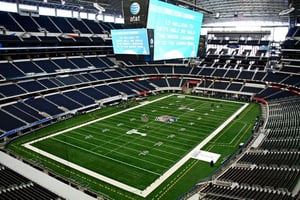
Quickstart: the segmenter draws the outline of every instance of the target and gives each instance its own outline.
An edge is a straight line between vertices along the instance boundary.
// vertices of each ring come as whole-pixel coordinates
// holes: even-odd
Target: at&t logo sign
[[[133,2],[130,6],[130,12],[132,15],[136,15],[139,14],[141,7],[140,9],[140,4],[136,2]]]
[[[131,16],[130,18],[130,22],[139,22],[140,20],[140,16],[136,16],[140,13],[141,8],[139,3],[135,2],[133,2],[130,6],[130,13],[135,16]]]

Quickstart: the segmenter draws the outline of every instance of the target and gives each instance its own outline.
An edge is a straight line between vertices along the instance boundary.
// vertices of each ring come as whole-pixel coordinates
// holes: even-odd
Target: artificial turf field
[[[87,178],[87,175],[70,168],[59,163],[48,165],[56,162],[51,159],[46,158],[20,145],[26,143],[35,148],[87,169],[108,178],[142,191],[149,187],[154,181],[158,179],[176,163],[209,135],[240,108],[244,105],[244,103],[178,95],[173,94],[136,103],[128,109],[117,107],[115,111],[104,112],[99,116],[93,116],[96,121],[82,120],[77,120],[76,125],[89,121],[89,123],[80,127],[69,125],[73,130],[58,131],[62,129],[44,130],[43,137],[39,134],[33,134],[29,137],[12,144],[12,150],[20,152],[27,152],[27,156],[33,157],[54,170],[59,172],[65,176],[71,176],[79,182],[90,182],[86,180],[82,180],[78,177],[95,181],[95,178]],[[247,138],[251,132],[255,118],[259,112],[255,104],[251,104],[245,111],[206,145],[203,149],[222,155],[216,166],[220,165],[223,159],[237,150],[237,146]],[[182,169],[189,169],[191,165],[204,165],[207,169],[210,165],[192,159],[183,166],[150,195],[149,199],[163,195],[162,199],[168,199],[168,195],[161,192],[166,190],[167,182],[172,181],[182,173]],[[125,199],[142,198],[128,192],[119,192],[123,190],[110,185],[104,181],[99,181],[105,189],[98,189],[111,197],[120,199],[120,195]],[[206,171],[211,173],[214,168],[210,168]],[[96,190],[94,186],[90,185],[91,189]],[[35,141],[34,135],[40,139]],[[186,184],[190,188],[193,183]]]

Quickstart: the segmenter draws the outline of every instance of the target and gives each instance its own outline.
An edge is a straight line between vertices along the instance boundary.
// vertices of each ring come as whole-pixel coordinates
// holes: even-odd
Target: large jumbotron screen
[[[199,41],[201,30],[203,15],[202,13],[197,12],[181,7],[160,1],[156,0],[150,0],[148,12],[147,24],[147,28],[154,29],[154,53],[153,60],[161,60],[179,58],[183,58],[196,57],[197,55]]]
[[[182,58],[189,58],[197,56],[203,17],[202,13],[197,12],[171,4],[156,0],[149,0],[149,2],[132,1],[128,1],[126,5],[127,10],[126,14],[130,16],[125,26],[133,27],[137,22],[137,27],[140,27],[141,24],[146,24],[146,27],[141,28],[135,28],[114,30],[111,31],[113,44],[114,53],[118,56],[125,57],[128,59],[137,57],[134,56],[142,56],[143,60],[147,59],[154,60],[162,60]],[[148,12],[146,20],[140,17],[146,14],[140,13],[143,11]],[[147,5],[148,9],[141,9]],[[133,7],[135,12],[133,12]]]

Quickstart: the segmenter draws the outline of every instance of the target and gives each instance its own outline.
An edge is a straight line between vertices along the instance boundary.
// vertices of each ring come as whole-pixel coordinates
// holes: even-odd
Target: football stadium
[[[293,0],[127,0],[0,0],[0,200],[42,199],[49,200],[199,200],[300,200],[300,1]]]

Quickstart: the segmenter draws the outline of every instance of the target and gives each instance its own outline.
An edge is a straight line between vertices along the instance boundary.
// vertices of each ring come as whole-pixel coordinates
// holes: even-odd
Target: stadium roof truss
[[[284,22],[284,23],[288,22],[288,15],[280,16],[279,13],[283,10],[288,8],[289,4],[288,0],[263,0],[265,1],[257,0],[200,0],[196,0],[196,4],[200,7],[204,7],[206,9],[210,10],[215,14],[209,15],[205,15],[204,20],[204,24],[209,24],[217,22],[234,21],[265,21],[280,22]]]
[[[293,16],[297,18],[300,14],[300,2],[297,0],[263,0],[265,1],[257,0],[160,0],[166,2],[183,6],[188,7],[193,10],[197,10],[204,13],[204,21],[203,25],[211,24],[215,23],[233,21],[265,21],[287,23],[289,22],[289,16]],[[94,8],[93,3],[97,3],[98,4],[105,9],[105,13],[112,15],[119,16],[123,16],[123,2],[126,0],[65,0],[65,6],[85,7],[83,8],[92,11],[98,12],[96,8]],[[35,3],[40,5],[42,1],[38,0],[19,0],[20,3],[23,2],[34,4]],[[285,15],[278,15],[282,11],[288,9],[292,7],[296,9],[293,12]],[[62,0],[47,0],[48,4],[57,5],[61,5]]]

